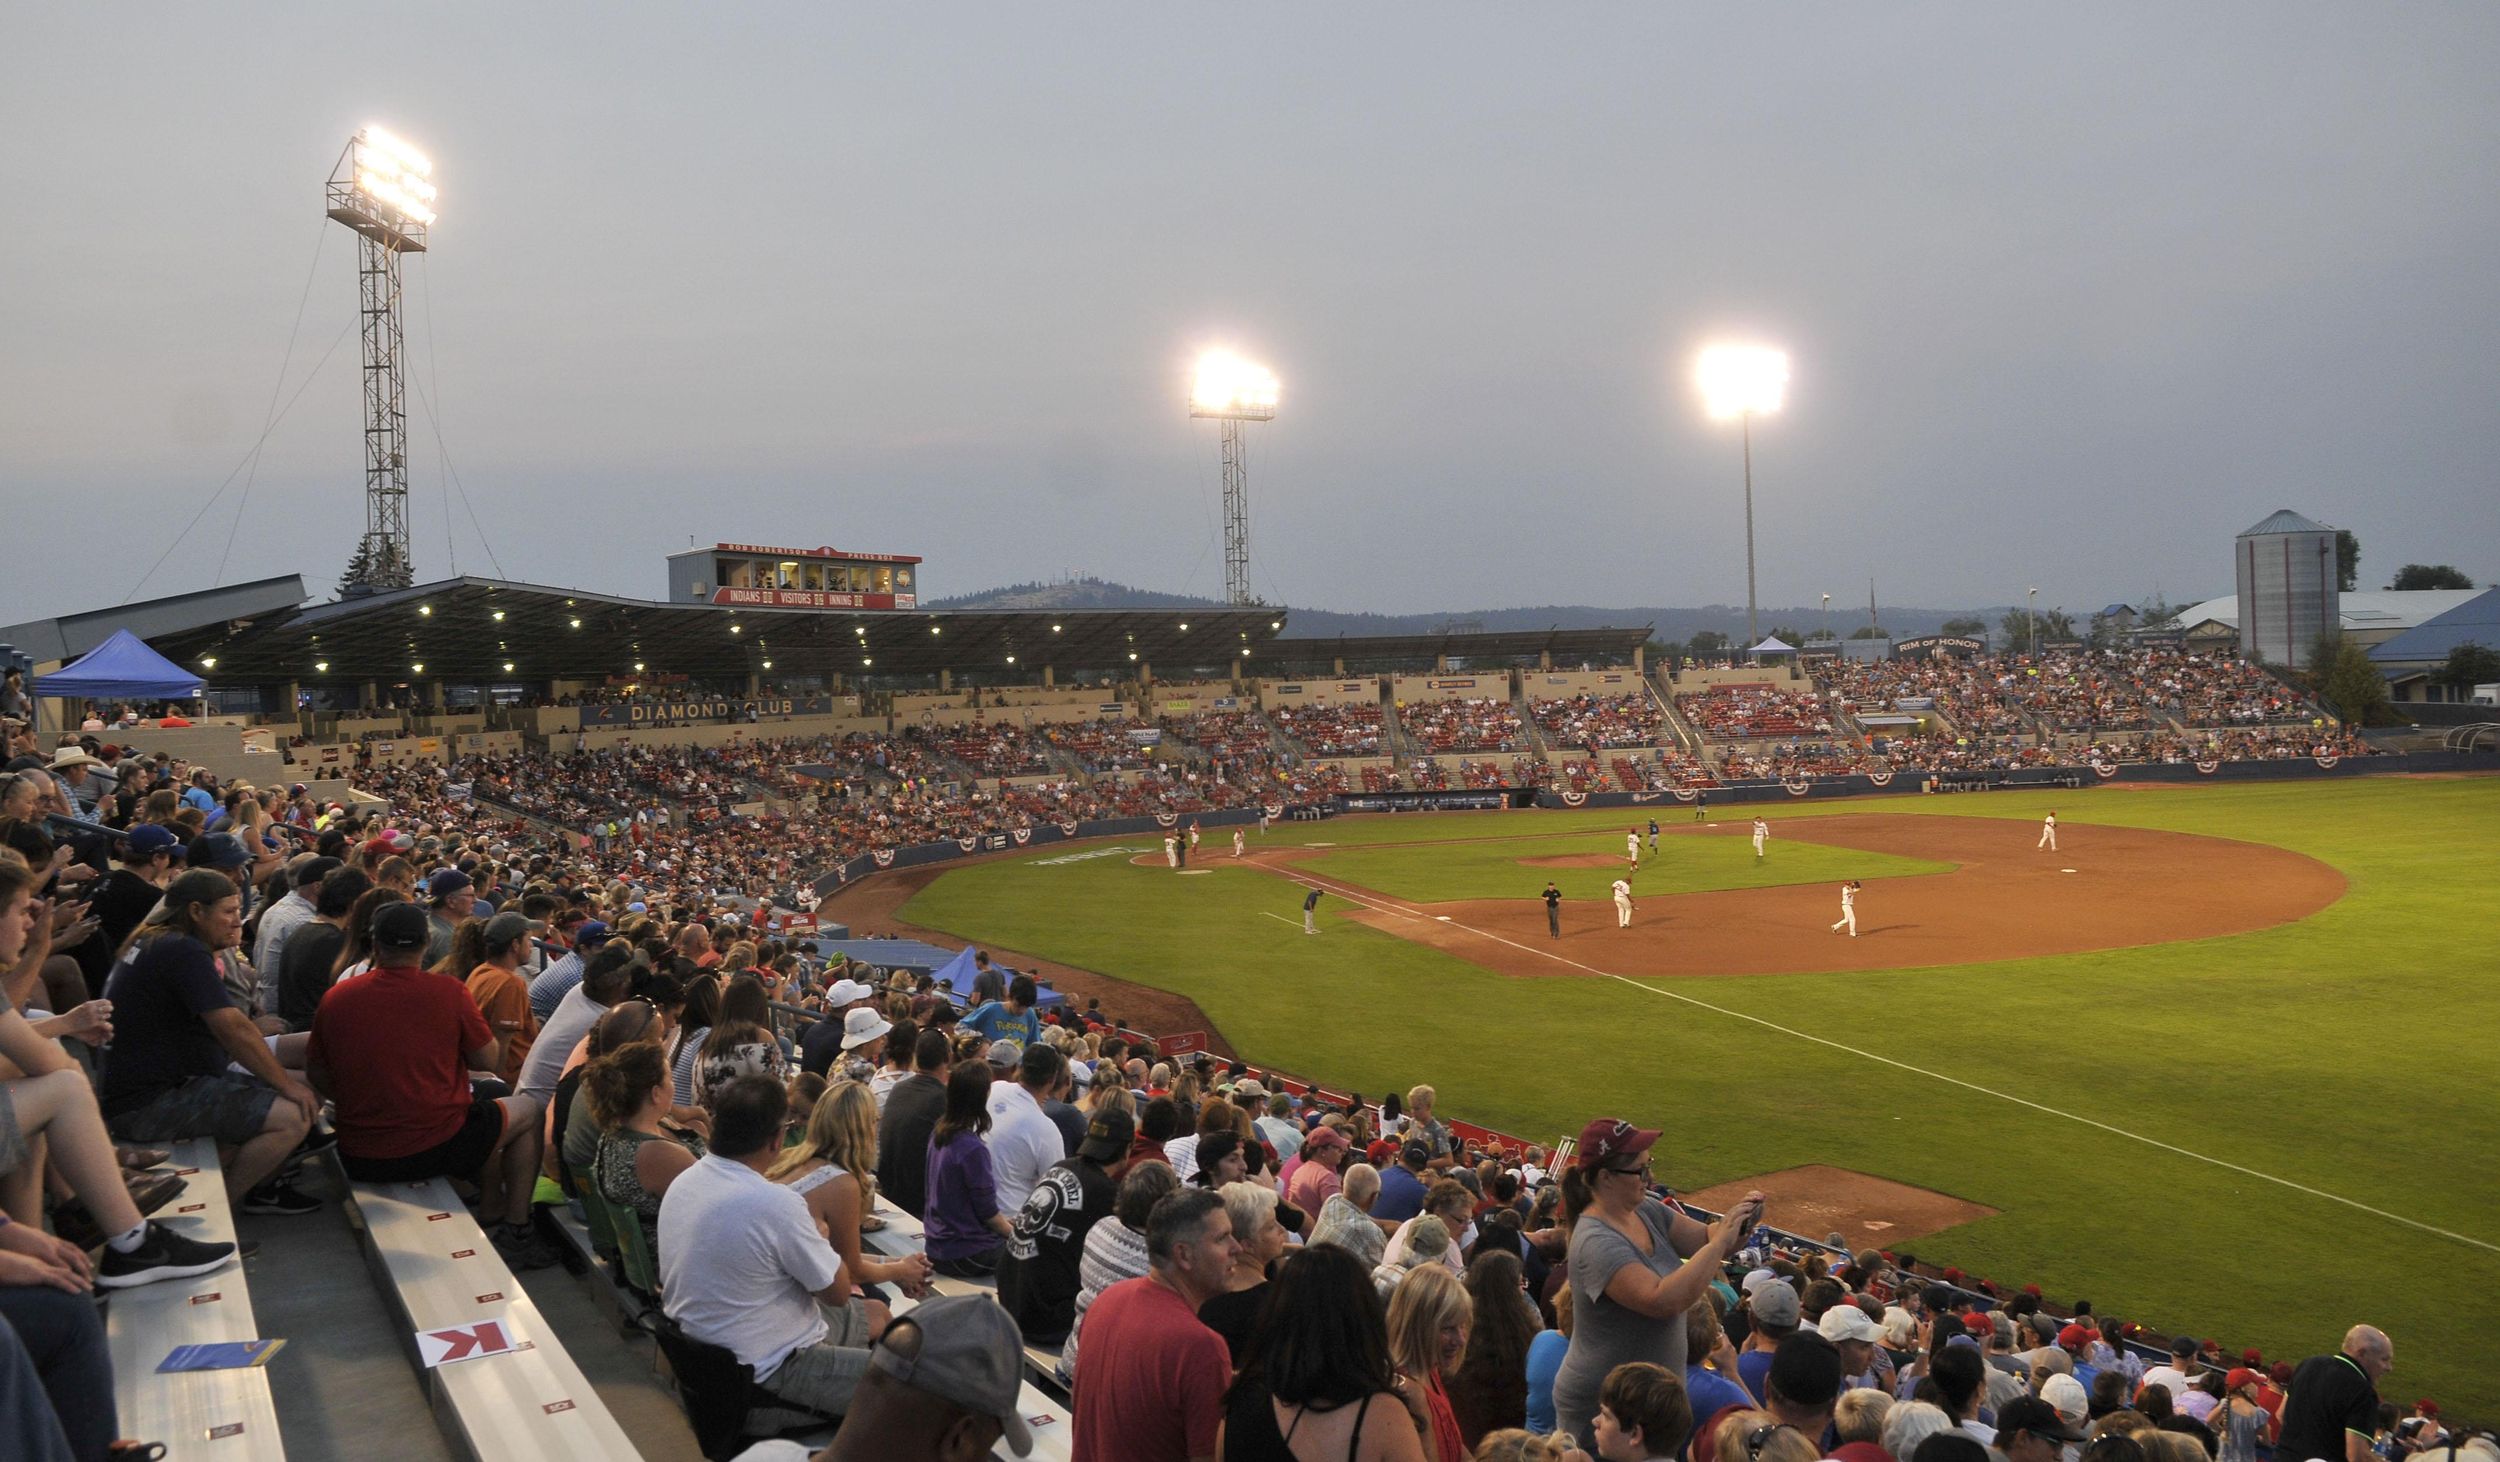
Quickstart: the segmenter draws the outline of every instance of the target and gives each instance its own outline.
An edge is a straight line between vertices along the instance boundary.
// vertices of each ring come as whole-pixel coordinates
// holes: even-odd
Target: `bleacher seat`
[[[206,1274],[109,1292],[105,1318],[120,1428],[124,1435],[164,1441],[168,1462],[196,1457],[245,1462],[284,1457],[266,1367],[158,1375],[156,1368],[176,1346],[261,1339],[240,1262]],[[185,1181],[181,1193],[155,1217],[193,1239],[232,1243],[235,1228],[213,1139],[193,1139],[172,1145],[172,1164]]]
[[[422,1369],[421,1377],[449,1441],[479,1462],[573,1459],[588,1462],[638,1455],[637,1450],[448,1182],[440,1179],[419,1183],[347,1183],[348,1207],[380,1286],[405,1323],[413,1355],[418,1331],[468,1330],[494,1320],[514,1346],[512,1352]]]

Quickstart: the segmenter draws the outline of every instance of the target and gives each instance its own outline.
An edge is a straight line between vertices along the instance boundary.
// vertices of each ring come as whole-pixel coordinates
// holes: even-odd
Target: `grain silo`
[[[2285,666],[2306,668],[2319,635],[2340,628],[2336,531],[2287,509],[2279,510],[2238,536],[2234,545],[2239,618],[2239,646],[2242,657]]]

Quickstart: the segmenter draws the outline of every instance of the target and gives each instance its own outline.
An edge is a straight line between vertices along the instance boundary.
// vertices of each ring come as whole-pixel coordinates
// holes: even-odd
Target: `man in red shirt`
[[[527,1097],[476,1098],[469,1087],[469,1072],[494,1075],[498,1042],[463,984],[427,973],[421,963],[431,927],[423,905],[398,902],[375,911],[372,924],[373,969],[332,987],[316,1010],[307,1051],[307,1076],[335,1105],[339,1153],[348,1176],[362,1182],[414,1182],[444,1176],[476,1182],[481,1194],[481,1217],[503,1217],[488,1230],[497,1248],[515,1269],[546,1267],[556,1256],[531,1232],[530,1201],[541,1150],[537,1105]]]
[[[1071,1455],[1074,1462],[1188,1462],[1215,1457],[1224,1394],[1232,1379],[1228,1345],[1196,1316],[1200,1306],[1223,1290],[1239,1246],[1220,1196],[1206,1189],[1186,1188],[1157,1201],[1146,1222],[1149,1275],[1111,1285],[1098,1296],[1084,1320],[1084,1367],[1076,1390]]]

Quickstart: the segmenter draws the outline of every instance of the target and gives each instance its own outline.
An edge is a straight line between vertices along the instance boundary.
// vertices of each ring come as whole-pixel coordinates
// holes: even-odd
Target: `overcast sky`
[[[418,578],[495,569],[444,475],[432,416],[504,576],[643,596],[663,592],[661,555],[698,538],[921,553],[930,596],[1077,571],[1170,591],[1221,592],[1217,442],[1182,406],[1194,354],[1225,344],[1282,376],[1280,418],[1250,431],[1254,585],[1271,600],[1352,610],[1744,600],[1737,435],[1703,417],[1689,375],[1695,351],[1723,336],[1781,343],[1796,359],[1790,406],[1754,436],[1762,599],[1933,605],[2197,597],[2230,589],[2230,535],[2284,505],[2360,534],[2365,588],[2417,558],[2500,574],[2500,9],[2485,4],[2131,6],[1021,6],[8,6],[0,29],[0,491],[13,533],[0,622],[119,602],[250,451],[274,400],[293,403],[260,456],[246,506],[239,476],[145,586],[148,595],[297,570],[326,598],[363,522],[353,237],[322,219],[321,185],[354,127],[382,122],[430,150],[442,193],[433,251],[407,271]]]

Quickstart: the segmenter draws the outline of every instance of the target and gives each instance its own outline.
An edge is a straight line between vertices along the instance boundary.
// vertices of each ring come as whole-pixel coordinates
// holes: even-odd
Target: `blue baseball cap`
[[[588,949],[605,942],[610,936],[609,926],[602,921],[590,920],[577,925],[573,933],[574,946],[579,949]]]
[[[170,829],[161,825],[145,824],[130,830],[123,840],[130,852],[132,861],[144,861],[162,852],[179,863],[187,857],[187,849]]]

